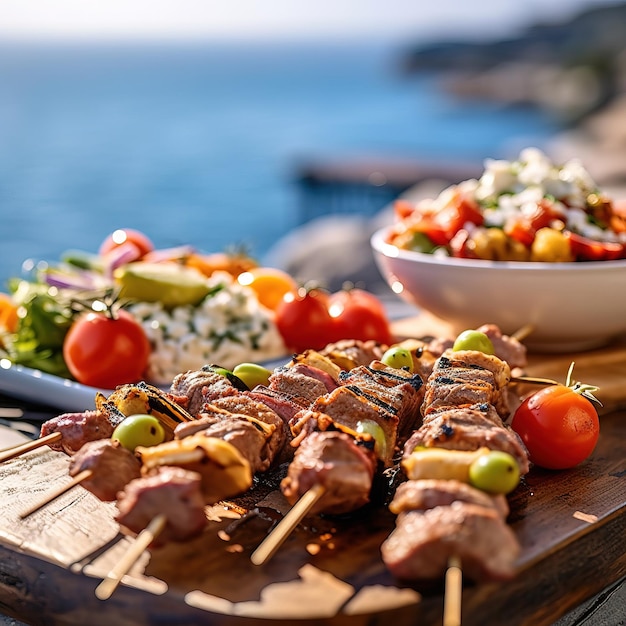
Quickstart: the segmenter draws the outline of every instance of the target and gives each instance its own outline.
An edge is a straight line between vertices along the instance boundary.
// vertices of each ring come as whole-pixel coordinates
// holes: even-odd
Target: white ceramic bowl
[[[377,265],[393,291],[405,300],[447,322],[457,331],[495,322],[505,333],[510,334],[530,324],[533,330],[524,343],[533,351],[562,352],[587,350],[605,345],[626,333],[626,260],[599,262],[558,263],[508,262],[447,258],[403,250],[386,242],[389,226],[376,232],[370,239]]]

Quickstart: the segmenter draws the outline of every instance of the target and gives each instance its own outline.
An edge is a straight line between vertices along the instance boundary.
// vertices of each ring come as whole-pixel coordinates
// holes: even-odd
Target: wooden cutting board
[[[130,539],[121,537],[113,518],[115,508],[78,487],[22,521],[19,513],[68,480],[68,457],[44,448],[0,465],[1,516],[0,521],[0,608],[21,620],[37,624],[207,624],[233,625],[288,624],[344,625],[381,623],[408,624],[442,624],[443,582],[411,586],[400,584],[386,571],[378,549],[393,527],[395,518],[381,505],[343,518],[310,518],[298,527],[270,562],[263,566],[252,566],[249,556],[288,507],[273,482],[265,481],[241,503],[243,510],[218,506],[207,511],[213,520],[201,537],[185,543],[173,544],[147,551],[108,601],[97,600],[94,592],[98,583],[126,550]],[[614,409],[626,406],[626,350],[619,345],[583,355],[531,355],[529,374],[563,379],[571,360],[576,360],[577,378],[601,386],[604,405],[599,445],[591,458],[577,468],[559,473],[533,469],[510,498],[511,512],[509,521],[522,546],[516,577],[511,582],[464,586],[462,601],[464,626],[496,624],[549,624],[626,573],[626,411]],[[424,334],[426,324],[404,323],[415,335]]]

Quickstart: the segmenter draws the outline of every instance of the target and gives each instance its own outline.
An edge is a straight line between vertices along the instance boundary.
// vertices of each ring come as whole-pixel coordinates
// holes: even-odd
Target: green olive
[[[483,353],[493,355],[495,352],[493,344],[487,335],[481,332],[474,330],[465,330],[459,334],[454,343],[453,347],[453,351],[466,350],[471,350],[483,352]]]
[[[133,452],[137,446],[147,447],[161,444],[165,439],[165,432],[163,426],[157,418],[151,415],[145,414],[135,414],[127,417],[117,425],[110,439],[116,440],[125,448]]]
[[[411,372],[413,372],[414,364],[411,352],[406,348],[395,346],[396,347],[391,347],[381,356],[381,362],[391,367],[399,369],[406,368]]]
[[[520,477],[519,465],[513,456],[505,452],[494,450],[478,457],[469,467],[469,478],[472,485],[477,488],[490,493],[503,494],[507,494],[514,490],[519,483]]]
[[[371,435],[375,443],[374,451],[378,458],[382,459],[386,458],[387,452],[387,443],[384,431],[378,423],[372,420],[362,420],[357,423],[356,432]]]
[[[232,373],[238,378],[244,382],[249,390],[259,385],[263,385],[267,386],[269,382],[269,377],[272,373],[269,369],[257,364],[248,362],[239,364],[234,368]]]

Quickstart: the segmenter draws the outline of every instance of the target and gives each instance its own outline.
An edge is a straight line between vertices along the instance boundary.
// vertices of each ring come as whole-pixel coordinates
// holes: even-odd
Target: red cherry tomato
[[[63,357],[72,375],[82,384],[107,389],[112,389],[121,384],[136,382],[141,379],[146,369],[151,349],[150,344],[141,325],[126,311],[118,310],[114,318],[104,313],[90,312],[78,318],[71,326],[65,338],[63,346]]]
[[[518,217],[507,222],[504,227],[505,234],[521,243],[527,247],[531,246],[535,237],[536,232],[542,228],[550,226],[554,220],[558,219],[562,216],[555,208],[554,203],[546,198],[542,198],[537,204],[534,211],[530,214],[523,217]]]
[[[566,469],[576,466],[590,456],[596,445],[599,435],[599,419],[596,409],[590,401],[571,387],[559,384],[544,388],[525,399],[514,415],[511,426],[518,433],[528,449],[530,460],[538,466],[549,469]]]
[[[396,217],[405,222],[409,232],[425,234],[434,246],[446,246],[458,231],[462,229],[465,224],[472,223],[476,225],[483,225],[484,219],[480,207],[475,201],[457,191],[444,206],[437,208],[421,205],[413,205],[403,200],[395,202],[394,209]]]
[[[137,260],[153,250],[154,246],[151,240],[144,234],[138,230],[130,229],[118,229],[109,235],[102,243],[99,249],[99,255],[105,256],[117,248],[124,247],[128,248],[132,247],[136,248]]]
[[[302,288],[294,292],[287,292],[275,310],[275,319],[277,327],[287,347],[296,352],[301,352],[307,349],[321,349],[327,344],[336,340],[335,326],[328,310],[329,298],[327,293],[317,289],[307,290]]]
[[[338,339],[374,340],[382,344],[390,345],[393,341],[390,325],[382,302],[372,293],[359,289],[349,289],[340,291],[331,295],[329,306],[330,314],[335,322]]]

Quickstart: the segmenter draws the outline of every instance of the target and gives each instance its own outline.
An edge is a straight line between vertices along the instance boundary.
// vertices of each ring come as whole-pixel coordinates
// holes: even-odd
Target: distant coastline
[[[600,110],[622,93],[626,87],[626,3],[588,8],[569,19],[553,23],[538,23],[530,26],[518,36],[477,42],[459,39],[414,46],[400,60],[401,71],[410,74],[433,70],[445,75],[444,85],[448,92],[460,98],[475,100],[491,100],[511,105],[528,105],[543,108],[570,126],[578,124],[588,116]]]

